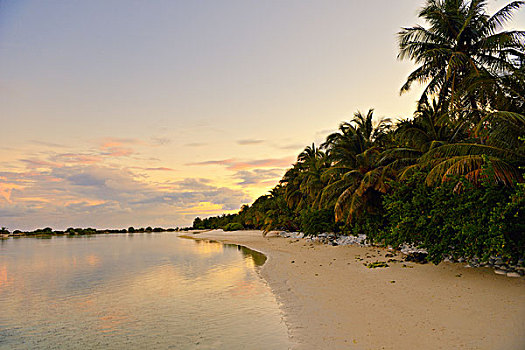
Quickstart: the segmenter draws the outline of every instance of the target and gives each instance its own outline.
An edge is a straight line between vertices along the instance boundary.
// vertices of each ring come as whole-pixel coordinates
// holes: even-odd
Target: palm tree
[[[496,111],[485,115],[476,126],[472,139],[468,139],[461,142],[447,144],[431,149],[420,158],[420,164],[431,168],[425,181],[430,185],[450,180],[451,176],[463,175],[476,185],[483,177],[495,183],[501,183],[507,186],[513,186],[515,182],[523,180],[519,169],[525,166],[525,116],[517,113]],[[489,167],[489,172],[485,171]]]
[[[428,0],[418,15],[429,23],[429,27],[416,26],[399,31],[399,59],[411,59],[420,66],[411,73],[401,89],[401,93],[408,91],[414,82],[425,83],[426,86],[419,102],[424,103],[430,96],[439,95],[439,103],[454,105],[465,101],[474,110],[478,109],[478,101],[494,96],[495,90],[502,90],[506,77],[519,73],[520,66],[525,60],[524,42],[525,31],[498,31],[506,21],[510,19],[514,11],[523,5],[525,1],[514,1],[504,7],[491,16],[487,15],[485,10],[487,1],[483,0]]]
[[[466,135],[463,129],[464,123],[450,123],[447,113],[443,112],[436,100],[419,105],[413,119],[402,120],[396,124],[394,132],[390,133],[391,137],[390,143],[380,156],[379,164],[388,167],[390,171],[393,171],[398,179],[403,180],[414,171],[421,168],[419,161],[420,157],[430,150],[453,142],[461,139]]]
[[[364,209],[373,209],[375,200],[380,192],[386,192],[387,188],[385,177],[384,167],[378,166],[377,162],[382,150],[381,146],[391,125],[389,120],[383,118],[374,127],[373,118],[373,109],[370,109],[366,115],[356,112],[352,121],[340,124],[339,131],[328,136],[323,146],[326,150],[332,166],[324,171],[322,179],[329,184],[324,187],[320,200],[320,205],[334,205],[336,221],[351,221],[360,212]]]
[[[354,118],[349,122],[344,122],[340,124],[338,131],[327,136],[326,141],[322,144],[322,148],[325,149],[330,160],[335,166],[339,166],[354,167],[356,163],[356,155],[360,154],[374,145],[380,144],[384,139],[386,133],[391,126],[390,119],[381,118],[377,123],[373,123],[373,109],[370,109],[365,115],[359,111],[354,114]]]
[[[325,185],[321,178],[322,173],[329,165],[325,153],[313,144],[311,146],[307,146],[299,155],[297,159],[297,163],[290,169],[285,174],[280,183],[285,187],[285,198],[288,205],[297,211],[308,206],[317,206],[320,199],[322,190]]]

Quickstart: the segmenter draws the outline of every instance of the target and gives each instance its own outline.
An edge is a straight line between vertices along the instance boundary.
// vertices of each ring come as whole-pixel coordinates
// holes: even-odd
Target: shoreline
[[[295,349],[343,348],[362,349],[448,349],[452,348],[475,349],[522,349],[525,345],[525,279],[500,277],[488,268],[465,268],[463,264],[442,263],[437,265],[393,261],[388,268],[368,269],[363,264],[386,259],[385,254],[394,252],[382,248],[350,246],[331,246],[270,235],[264,238],[260,231],[231,231],[214,230],[195,233],[188,232],[187,236],[196,239],[207,239],[242,245],[265,254],[268,258],[259,273],[267,282],[279,303]]]

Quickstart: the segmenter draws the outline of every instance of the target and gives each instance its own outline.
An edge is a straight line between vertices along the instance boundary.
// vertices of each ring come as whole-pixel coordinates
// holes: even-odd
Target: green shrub
[[[223,227],[223,230],[226,231],[232,231],[243,230],[244,228],[244,226],[242,224],[238,223],[228,223],[227,225]]]
[[[514,260],[523,256],[525,249],[523,234],[524,224],[524,206],[523,185],[516,189],[485,183],[477,188],[465,180],[455,179],[436,187],[427,187],[424,182],[424,174],[417,174],[405,182],[393,182],[391,193],[384,196],[384,206],[387,225],[379,232],[378,237],[385,244],[397,247],[404,243],[412,244],[427,249],[430,260],[438,264],[445,256],[468,257],[477,256],[485,260],[491,255],[499,255],[504,258]],[[457,187],[458,181],[462,184]]]
[[[299,220],[300,220],[300,230],[304,233],[308,235],[316,235],[325,232],[333,232],[337,231],[337,227],[334,220],[334,213],[332,209],[323,209],[319,210],[311,209],[306,209],[301,212]]]
[[[362,234],[366,234],[369,241],[376,243],[381,243],[382,238],[380,234],[384,229],[386,222],[385,216],[380,214],[363,213],[356,218],[352,224],[348,224],[344,226],[343,231],[346,234],[355,235]]]

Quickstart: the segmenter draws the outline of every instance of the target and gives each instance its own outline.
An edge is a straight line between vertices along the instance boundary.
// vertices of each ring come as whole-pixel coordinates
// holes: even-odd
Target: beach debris
[[[402,267],[405,268],[413,268],[413,266],[408,266],[410,265],[403,264]]]
[[[507,272],[506,275],[508,277],[521,277],[521,275],[517,272]]]
[[[381,261],[375,261],[377,262],[369,263],[368,265],[364,264],[369,268],[385,268],[390,266],[385,262]]]
[[[504,270],[500,269],[496,269],[494,270],[495,274],[504,275],[505,275],[508,273]]]

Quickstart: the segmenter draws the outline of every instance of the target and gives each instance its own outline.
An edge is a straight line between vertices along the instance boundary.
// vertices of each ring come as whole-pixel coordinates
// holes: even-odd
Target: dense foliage
[[[397,182],[393,184],[393,190],[384,197],[386,224],[379,230],[370,233],[375,241],[394,246],[407,243],[425,246],[429,254],[429,258],[436,262],[440,261],[444,255],[467,256],[477,256],[486,261],[490,255],[498,255],[513,260],[523,257],[525,242],[525,222],[524,218],[525,202],[522,183],[518,188],[501,187],[487,181],[476,187],[462,177],[457,181],[449,181],[441,186],[429,187],[422,182],[424,174],[418,173],[405,182]],[[458,182],[463,187],[460,192],[453,192]]]
[[[486,13],[486,0],[427,0],[419,15],[428,25],[403,28],[399,33],[399,58],[411,60],[419,66],[408,77],[400,92],[408,91],[414,83],[424,84],[425,88],[413,117],[395,122],[388,119],[374,119],[372,108],[366,113],[357,112],[352,120],[341,124],[319,147],[313,144],[306,147],[270,194],[260,197],[250,206],[244,206],[238,214],[195,220],[194,228],[221,228],[231,223],[264,230],[301,230],[310,235],[326,231],[354,234],[365,233],[376,243],[397,246],[407,243],[426,248],[432,261],[438,262],[446,255],[487,257],[494,254],[510,259],[525,258],[525,228],[523,171],[525,163],[525,31],[502,31],[502,27],[525,2],[513,1],[491,16]]]
[[[225,231],[232,231],[243,230],[244,228],[244,226],[242,224],[238,223],[233,223],[233,222],[228,224],[222,229]]]

